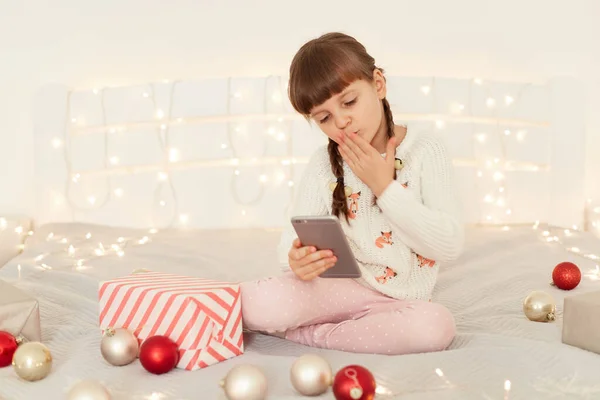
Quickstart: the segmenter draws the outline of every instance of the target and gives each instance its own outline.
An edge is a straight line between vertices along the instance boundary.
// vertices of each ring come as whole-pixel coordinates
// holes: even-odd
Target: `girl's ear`
[[[375,86],[375,87],[378,97],[382,100],[386,97],[387,91],[386,85],[386,81],[384,76],[380,69],[376,68],[373,72],[373,78]]]

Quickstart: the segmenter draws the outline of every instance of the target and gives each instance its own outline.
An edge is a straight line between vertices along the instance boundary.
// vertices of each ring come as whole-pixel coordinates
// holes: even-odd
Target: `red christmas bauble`
[[[4,331],[0,331],[0,368],[5,367],[11,364],[13,359],[13,355],[17,349],[18,345],[16,338],[11,334]]]
[[[561,289],[566,290],[570,290],[576,287],[580,283],[581,279],[581,272],[577,265],[573,263],[569,262],[562,262],[555,266],[552,274],[552,278],[554,285]]]
[[[375,378],[369,370],[359,365],[349,365],[338,371],[333,381],[332,390],[336,400],[371,400],[375,398],[376,384]]]
[[[142,365],[147,371],[156,374],[164,374],[174,369],[179,361],[179,350],[177,344],[166,336],[158,335],[147,338],[142,343],[139,350],[139,358]]]

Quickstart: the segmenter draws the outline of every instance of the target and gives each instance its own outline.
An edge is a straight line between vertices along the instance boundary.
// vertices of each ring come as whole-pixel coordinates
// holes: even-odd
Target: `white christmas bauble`
[[[267,385],[267,380],[262,370],[255,366],[247,364],[242,364],[234,367],[230,370],[224,379],[220,383],[228,400],[262,400],[266,399],[268,386]]]
[[[94,380],[83,380],[74,385],[68,392],[67,400],[111,400],[111,395],[107,389],[100,383]]]
[[[126,329],[122,328],[107,328],[101,341],[101,354],[106,361],[112,365],[117,366],[121,366],[129,364],[137,358],[139,350],[139,343],[135,335]]]
[[[315,354],[308,354],[300,357],[295,361],[291,368],[290,375],[291,382],[296,391],[305,396],[319,396],[327,391],[332,382],[333,376],[332,370],[329,363],[323,358]]]

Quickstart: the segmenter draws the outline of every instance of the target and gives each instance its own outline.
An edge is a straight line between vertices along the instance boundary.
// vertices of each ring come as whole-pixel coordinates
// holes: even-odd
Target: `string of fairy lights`
[[[307,162],[306,158],[292,157],[293,143],[291,132],[293,119],[285,116],[281,93],[285,91],[283,79],[276,76],[278,89],[268,97],[268,78],[264,82],[263,110],[258,119],[255,115],[233,115],[232,110],[232,101],[243,101],[242,92],[232,90],[232,78],[227,80],[227,95],[226,114],[215,119],[226,123],[227,141],[221,144],[221,149],[231,151],[231,157],[212,160],[181,160],[181,150],[170,145],[170,134],[172,126],[195,122],[199,123],[214,122],[215,117],[199,118],[201,119],[173,117],[174,94],[180,81],[170,82],[168,105],[166,111],[158,107],[154,84],[148,84],[148,89],[142,92],[142,97],[151,101],[155,116],[155,121],[149,122],[145,121],[114,125],[108,123],[105,100],[105,89],[92,91],[100,97],[102,122],[100,126],[79,126],[83,117],[75,117],[71,115],[71,101],[73,92],[68,92],[66,120],[73,123],[65,128],[63,141],[56,137],[52,143],[55,148],[63,148],[64,161],[67,171],[67,181],[65,187],[65,196],[71,210],[88,212],[104,207],[114,194],[115,199],[124,196],[124,188],[113,188],[110,177],[114,175],[157,172],[157,184],[154,192],[153,205],[163,209],[167,205],[163,188],[168,187],[173,213],[164,226],[173,226],[178,219],[180,224],[186,224],[189,214],[180,213],[177,193],[172,177],[173,171],[192,168],[211,167],[228,167],[233,169],[230,184],[231,194],[236,204],[253,207],[263,199],[269,179],[278,185],[286,181],[290,191],[290,200],[294,195],[294,183],[292,178],[295,164]],[[162,158],[158,164],[121,166],[119,157],[109,155],[109,134],[126,131],[132,129],[149,128],[156,134]],[[83,134],[101,134],[103,138],[103,164],[100,170],[75,170],[70,155],[71,150],[70,146],[71,138]],[[87,197],[84,205],[76,204],[71,195],[72,187],[87,177],[104,178],[104,194],[100,197],[94,194]],[[239,193],[238,182],[245,166],[259,169],[258,184],[258,193],[251,199],[245,201]],[[234,135],[245,137],[252,135],[252,140],[262,141],[262,154],[245,157],[243,150],[238,148]],[[286,155],[282,157],[268,157],[269,142],[265,137],[280,142],[287,142]],[[248,132],[243,122],[258,120],[262,122],[264,135]],[[276,166],[286,168],[287,172],[279,170],[271,180],[266,170],[268,166]],[[279,105],[279,114],[268,114],[273,102]],[[161,226],[156,217],[156,208],[151,219],[153,227]],[[245,209],[240,212],[245,216]]]
[[[299,117],[286,114],[282,102],[285,84],[279,77],[279,92],[269,93],[265,82],[262,115],[232,115],[232,101],[243,101],[243,96],[238,92],[232,92],[232,80],[228,80],[227,112],[225,116],[189,118],[173,117],[174,94],[179,81],[172,82],[169,89],[169,100],[167,109],[159,108],[154,84],[150,84],[141,96],[150,101],[155,111],[155,120],[115,125],[108,123],[105,92],[109,89],[93,90],[100,97],[102,124],[98,127],[78,127],[71,125],[65,129],[63,139],[55,139],[52,143],[55,148],[62,147],[67,174],[65,197],[70,208],[82,212],[89,212],[104,207],[112,198],[125,196],[125,189],[114,186],[110,176],[143,172],[156,172],[157,182],[152,202],[160,208],[165,206],[164,189],[169,193],[172,210],[166,226],[172,226],[178,221],[185,224],[190,216],[179,208],[178,194],[172,177],[173,170],[208,167],[227,167],[232,169],[230,188],[235,202],[246,207],[256,206],[265,197],[269,166],[287,167],[287,173],[280,174],[273,180],[276,184],[287,183],[290,190],[290,199],[294,198],[294,166],[308,160],[293,156],[292,122]],[[473,110],[472,87],[485,85],[481,79],[470,81],[467,105],[456,102],[451,105],[448,115],[410,115],[397,113],[395,120],[431,120],[433,127],[438,130],[444,129],[449,121],[470,121],[474,154],[478,154],[482,144],[495,135],[500,144],[499,157],[480,156],[473,159],[454,159],[455,165],[476,165],[477,190],[485,193],[481,202],[482,221],[502,226],[511,214],[512,208],[506,184],[506,171],[516,170],[539,171],[547,169],[546,165],[534,163],[515,163],[507,158],[506,139],[513,136],[521,143],[528,133],[515,118],[516,131],[502,126],[510,117],[499,117],[495,114],[486,118],[476,117]],[[81,271],[92,267],[94,261],[100,258],[111,257],[124,258],[129,249],[150,243],[160,224],[154,214],[152,227],[140,236],[120,236],[108,241],[96,239],[93,233],[66,236],[49,232],[44,241],[59,244],[51,250],[33,256],[34,267],[44,271],[70,269]],[[214,160],[181,160],[180,150],[171,146],[171,129],[174,124],[195,123],[220,120],[227,124],[227,142],[220,147],[231,151],[231,157]],[[161,162],[152,165],[120,166],[118,158],[110,154],[110,134],[117,129],[125,130],[149,125],[157,139],[162,156]],[[100,171],[85,171],[74,168],[71,157],[70,139],[74,134],[99,134],[103,136],[103,165]],[[582,233],[577,227],[569,228],[551,226],[537,222],[533,226],[542,241],[563,246],[565,250],[595,263],[600,261],[600,254],[573,246],[566,240]],[[257,120],[262,122],[261,135],[252,132],[253,137],[264,142],[260,155],[245,160],[243,149],[236,147],[235,134],[244,134],[243,121]],[[102,177],[106,185],[102,196],[90,195],[85,204],[78,204],[71,194],[73,187],[89,176]],[[238,182],[243,176],[243,166],[259,168],[258,191],[254,197],[244,200],[238,191]],[[478,394],[485,399],[493,399],[488,394],[451,381],[439,367],[434,370],[444,385],[430,390],[460,389]],[[268,143],[264,135],[278,141],[286,141],[286,155],[282,157],[268,157]],[[506,107],[512,106],[516,116],[520,98],[529,85],[523,85],[516,94],[506,94],[502,100]],[[433,107],[437,111],[436,80],[432,79],[431,84],[420,88],[424,96],[431,96]],[[600,206],[592,209],[590,226],[600,228]],[[506,378],[501,386],[504,400],[510,400],[512,382]],[[489,109],[496,110],[500,101],[489,94],[484,102]],[[600,280],[600,268],[597,264],[586,276],[593,280]],[[381,385],[376,393],[383,396],[395,396],[407,393],[393,393]],[[9,229],[9,219],[0,216],[0,232]],[[478,131],[474,120],[490,127],[486,132]],[[268,112],[272,103],[281,104],[279,113]],[[16,234],[23,235],[26,229],[19,225],[13,229]],[[67,107],[67,121],[76,122],[70,114],[71,107]],[[492,188],[482,185],[486,177]],[[26,236],[33,236],[35,231],[27,231]],[[428,391],[428,388],[420,388],[414,392]],[[72,91],[67,96],[70,104]],[[503,229],[509,230],[508,223]],[[25,249],[26,242],[20,248]]]
[[[64,157],[68,175],[65,193],[69,207],[73,210],[91,212],[104,206],[112,199],[123,197],[125,193],[124,188],[112,188],[110,176],[153,172],[157,173],[157,183],[153,201],[153,227],[172,226],[177,222],[185,225],[190,217],[190,213],[179,210],[178,196],[172,177],[173,171],[183,169],[228,167],[232,169],[230,189],[234,202],[245,207],[240,211],[243,217],[247,209],[256,206],[263,200],[267,185],[278,185],[286,182],[290,191],[289,202],[294,198],[294,166],[308,162],[308,157],[294,157],[292,123],[301,117],[287,111],[284,103],[285,81],[280,77],[275,77],[279,82],[274,92],[267,89],[268,78],[264,82],[262,105],[262,113],[242,114],[232,112],[232,102],[244,102],[243,92],[233,90],[231,78],[227,82],[227,95],[226,113],[222,115],[179,117],[173,116],[174,93],[179,81],[170,82],[168,105],[166,109],[159,108],[153,84],[149,84],[141,97],[151,100],[154,111],[154,119],[119,124],[107,122],[105,99],[105,89],[92,91],[100,96],[102,123],[98,125],[87,125],[79,123],[86,117],[67,115],[67,120],[72,122],[64,131]],[[431,121],[434,129],[443,130],[449,122],[466,122],[471,125],[474,158],[453,158],[454,165],[476,167],[476,189],[481,195],[481,219],[483,223],[498,224],[507,223],[512,212],[506,182],[506,171],[547,171],[549,166],[543,164],[510,160],[507,154],[505,139],[512,136],[519,142],[524,141],[527,133],[526,126],[546,127],[548,123],[520,120],[516,117],[522,95],[530,85],[522,85],[515,94],[506,94],[502,100],[505,107],[502,118],[495,113],[501,101],[492,96],[491,89],[480,79],[472,79],[469,83],[466,105],[457,101],[450,104],[448,112],[441,114],[407,114],[395,111],[395,121]],[[221,144],[221,149],[229,149],[231,157],[206,160],[200,159],[181,159],[181,150],[170,145],[169,137],[172,127],[187,124],[194,125],[218,121],[226,123],[227,141]],[[156,135],[163,158],[159,163],[146,165],[120,165],[120,159],[109,154],[109,133],[121,132],[149,127]],[[76,170],[71,163],[69,140],[75,135],[103,134],[103,155],[104,163],[100,169]],[[76,204],[71,195],[72,187],[88,177],[104,177],[104,193],[100,196],[96,194],[88,196],[84,205]],[[237,188],[245,167],[259,168],[258,189],[253,197],[244,200]],[[236,148],[234,135],[250,135],[252,140],[262,142],[261,154],[245,157],[243,149]],[[485,106],[492,111],[490,116],[480,117],[474,112],[473,87],[480,87],[487,91]],[[287,142],[286,155],[268,157],[268,141],[264,139],[269,136],[274,140]],[[436,79],[432,78],[430,84],[421,87],[422,96],[430,96],[433,109],[437,111]],[[500,155],[493,157],[481,152],[487,148],[483,144],[495,135],[500,143]],[[165,187],[171,204],[171,216],[165,224],[159,224],[155,214],[166,206]],[[260,129],[249,132],[243,125],[248,121],[263,122]],[[267,171],[276,167],[280,169],[271,180]],[[63,142],[56,138],[52,144],[58,148]],[[72,91],[67,98],[69,114]],[[484,132],[478,127],[483,125],[490,128]],[[273,105],[279,107],[274,113]],[[512,107],[512,113],[505,114]],[[94,186],[94,191],[102,190]]]
[[[177,189],[172,178],[173,171],[180,169],[222,167],[231,169],[230,191],[235,203],[242,205],[241,216],[245,215],[246,209],[257,206],[263,199],[267,185],[287,183],[290,191],[290,202],[294,195],[294,166],[306,162],[308,158],[294,157],[292,124],[299,116],[287,112],[283,99],[287,83],[282,77],[272,77],[264,80],[261,112],[254,114],[233,113],[234,102],[244,102],[247,93],[235,89],[231,78],[227,79],[226,114],[200,117],[179,117],[174,115],[175,93],[180,81],[167,82],[169,86],[166,107],[160,108],[155,88],[156,83],[148,84],[140,94],[140,98],[150,101],[154,114],[154,119],[120,124],[109,122],[106,104],[106,89],[94,89],[93,94],[100,97],[101,125],[85,125],[85,117],[71,115],[72,92],[68,92],[66,121],[70,122],[63,132],[63,139],[56,138],[52,143],[57,149],[62,147],[67,174],[65,197],[71,210],[91,212],[104,206],[111,200],[126,195],[122,187],[114,187],[111,176],[152,171],[157,174],[156,187],[151,202],[155,205],[150,234],[162,226],[155,215],[170,202],[171,212],[164,226],[173,226],[176,221],[185,225],[190,217],[189,213],[180,210]],[[464,104],[458,101],[452,102],[446,114],[406,114],[394,112],[396,121],[403,120],[431,121],[435,130],[444,130],[449,122],[466,122],[470,124],[474,159],[454,158],[454,164],[476,167],[476,189],[481,195],[481,217],[484,222],[510,229],[507,220],[512,211],[506,181],[506,172],[515,170],[538,171],[546,169],[545,165],[533,163],[518,163],[508,159],[505,139],[510,137],[522,143],[526,138],[526,126],[547,127],[544,122],[534,122],[517,119],[520,101],[530,84],[521,85],[515,92],[506,94],[500,99],[491,95],[491,88],[480,79],[474,79],[468,82],[468,94]],[[221,144],[221,149],[230,151],[230,157],[207,160],[182,160],[181,150],[171,146],[171,127],[183,124],[199,124],[218,121],[226,124],[226,141]],[[120,159],[110,153],[110,134],[147,127],[156,137],[162,157],[159,163],[148,165],[122,165]],[[74,168],[71,157],[70,140],[76,135],[101,134],[103,141],[103,162],[101,170],[81,170]],[[120,239],[108,245],[97,243],[91,251],[91,258],[110,254],[122,256],[126,247],[147,243],[150,238],[146,236]],[[78,204],[71,196],[72,188],[87,177],[101,178],[104,185],[89,196],[84,204]],[[244,167],[259,168],[256,194],[249,199],[242,199],[237,186],[244,175]],[[259,141],[262,147],[259,153],[248,157],[243,149],[236,145],[236,138],[249,136],[252,141]],[[430,97],[432,110],[438,110],[437,80],[433,77],[429,83],[420,87],[421,95]],[[491,116],[477,116],[474,110],[473,92],[476,88],[484,91],[485,104]],[[268,157],[269,139],[279,142],[286,141],[286,154],[281,157]],[[495,136],[500,144],[499,154],[494,157],[482,152],[484,142]],[[541,235],[543,241],[564,244],[558,228]],[[596,262],[598,255],[564,245],[567,250]],[[68,252],[75,252],[78,245],[89,245],[89,238],[84,237],[69,242]],[[275,167],[288,168],[273,179],[269,179],[268,170]],[[245,129],[245,122],[257,122],[261,124],[258,131]],[[79,269],[90,258],[81,257],[74,262]],[[269,79],[276,80],[275,90],[269,90]],[[501,117],[499,111],[501,102],[504,106]],[[488,127],[484,132],[478,126]],[[99,189],[105,192],[98,196]]]

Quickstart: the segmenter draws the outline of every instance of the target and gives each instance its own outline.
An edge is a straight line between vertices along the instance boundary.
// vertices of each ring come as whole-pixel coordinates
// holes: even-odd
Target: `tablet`
[[[336,264],[321,274],[320,277],[325,278],[357,278],[361,277],[361,271],[347,240],[342,228],[339,219],[335,216],[329,215],[327,216],[298,216],[291,218],[291,222],[300,240],[302,246],[312,246],[319,250],[330,249],[337,258]]]

